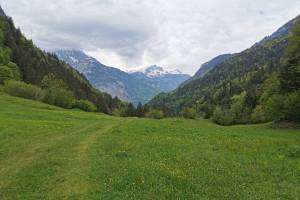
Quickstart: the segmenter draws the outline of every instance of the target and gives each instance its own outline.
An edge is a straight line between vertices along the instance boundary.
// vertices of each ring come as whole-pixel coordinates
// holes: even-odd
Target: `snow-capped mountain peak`
[[[163,67],[155,65],[151,65],[151,66],[137,70],[130,71],[129,73],[142,73],[146,75],[147,77],[151,78],[160,77],[164,76],[168,74],[184,74],[179,70],[165,70]]]

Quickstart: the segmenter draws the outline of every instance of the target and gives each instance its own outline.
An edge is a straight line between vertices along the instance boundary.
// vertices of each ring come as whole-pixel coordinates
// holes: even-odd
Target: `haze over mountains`
[[[116,96],[123,100],[137,104],[140,102],[145,103],[161,92],[167,92],[175,89],[183,82],[187,80],[190,76],[179,71],[166,71],[161,67],[154,65],[139,71],[125,72],[116,68],[107,66],[101,63],[94,58],[87,55],[82,51],[78,50],[60,50],[55,52],[59,59],[63,60],[84,75],[90,82],[93,86],[101,91],[111,94],[112,96]]]

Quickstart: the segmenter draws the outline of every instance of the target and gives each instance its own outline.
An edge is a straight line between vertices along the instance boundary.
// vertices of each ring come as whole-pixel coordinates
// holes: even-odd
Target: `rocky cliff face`
[[[85,54],[84,52],[76,50],[62,50],[54,52],[59,58],[69,64],[85,76],[89,80],[92,85],[101,91],[111,94],[112,96],[116,96],[125,101],[132,102],[136,104],[140,102],[145,103],[161,92],[167,92],[173,90],[184,81],[191,77],[178,71],[167,71],[158,66],[151,66],[142,71],[130,73],[125,72],[113,67],[111,67],[104,65],[95,59]]]

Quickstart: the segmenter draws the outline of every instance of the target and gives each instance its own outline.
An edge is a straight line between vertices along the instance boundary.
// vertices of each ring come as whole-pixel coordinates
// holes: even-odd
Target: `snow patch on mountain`
[[[170,74],[184,74],[179,70],[165,70],[163,67],[155,65],[153,65],[148,67],[136,70],[132,70],[127,73],[131,73],[129,74],[137,73],[141,73],[145,75],[150,78],[162,77],[163,76]]]

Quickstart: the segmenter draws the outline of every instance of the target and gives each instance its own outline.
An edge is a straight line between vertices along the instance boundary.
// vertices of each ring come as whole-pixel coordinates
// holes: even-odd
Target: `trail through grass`
[[[64,199],[194,199],[298,199],[300,192],[300,129],[271,129],[268,124],[245,126],[221,127],[204,120],[194,120],[172,119],[156,120],[129,118],[118,118],[97,114],[66,110],[36,102],[7,96],[0,95],[0,200],[47,199],[51,200]]]

